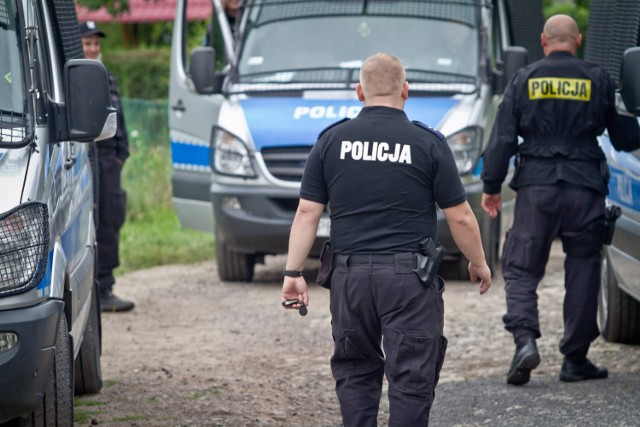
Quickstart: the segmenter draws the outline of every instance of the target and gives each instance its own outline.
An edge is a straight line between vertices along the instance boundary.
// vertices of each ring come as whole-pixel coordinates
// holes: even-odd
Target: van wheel
[[[598,302],[598,322],[599,328],[604,339],[610,342],[615,342],[631,344],[640,344],[640,303],[627,294],[619,288],[617,279],[610,265],[610,260],[605,248],[605,253],[602,258],[601,271],[600,291]]]
[[[500,238],[500,214],[494,219],[488,215],[483,213],[479,224],[481,233],[482,244],[485,255],[486,261],[493,275],[494,275],[499,262]],[[460,253],[457,260],[454,261],[451,266],[445,266],[444,269],[451,274],[451,278],[455,280],[469,280],[469,275],[468,266],[469,262],[464,255]]]
[[[73,389],[71,348],[65,315],[63,314],[58,328],[55,351],[53,360],[41,405],[31,413],[19,419],[17,424],[21,427],[58,426],[73,426]]]
[[[96,393],[100,391],[102,387],[101,366],[101,346],[102,342],[101,329],[101,315],[99,307],[98,286],[95,282],[92,294],[88,323],[83,336],[83,340],[78,357],[75,362],[75,394],[80,395]]]
[[[247,282],[252,280],[254,271],[255,261],[255,255],[236,252],[229,249],[220,239],[216,237],[216,260],[220,279],[224,281],[242,281]]]

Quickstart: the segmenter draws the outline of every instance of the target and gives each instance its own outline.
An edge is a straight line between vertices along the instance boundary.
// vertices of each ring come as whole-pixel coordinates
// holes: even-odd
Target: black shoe
[[[133,302],[121,299],[114,295],[111,290],[106,292],[100,292],[100,303],[102,312],[124,312],[132,310],[136,306]]]
[[[530,339],[525,344],[516,347],[516,351],[507,376],[507,383],[513,385],[519,386],[528,383],[530,379],[530,372],[540,364],[540,356],[538,352],[535,339]]]
[[[608,375],[608,370],[605,368],[601,368],[593,364],[592,362],[585,358],[585,360],[581,362],[577,362],[564,359],[559,377],[560,381],[569,382],[574,382],[593,379],[605,379]]]

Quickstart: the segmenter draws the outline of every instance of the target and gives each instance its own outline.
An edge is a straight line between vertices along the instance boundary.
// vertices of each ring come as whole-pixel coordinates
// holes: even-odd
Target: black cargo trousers
[[[424,286],[413,271],[413,256],[409,253],[390,255],[392,261],[385,263],[364,260],[352,261],[357,257],[348,255],[337,255],[331,284],[330,307],[332,318],[332,331],[335,347],[331,362],[332,373],[336,382],[336,392],[340,403],[343,422],[345,427],[361,427],[376,426],[384,374],[389,384],[388,394],[390,406],[389,426],[405,427],[416,426],[427,426],[435,389],[446,351],[447,341],[443,334],[444,305],[442,295],[444,283],[440,276],[428,287]]]
[[[544,186],[529,186],[518,189],[515,207],[513,227],[507,232],[503,250],[502,270],[505,281],[507,312],[503,318],[505,328],[513,334],[516,342],[526,336],[537,338],[541,337],[537,301],[537,287],[543,277],[553,240],[560,236],[565,254],[565,294],[563,306],[564,334],[560,342],[560,352],[567,358],[581,359],[586,356],[591,342],[600,334],[597,325],[597,300],[599,287],[602,238],[597,225],[604,220],[605,198],[601,193],[585,188],[548,185]]]
[[[99,207],[97,235],[98,253],[98,280],[101,292],[106,292],[111,290],[115,282],[113,271],[119,264],[119,238],[120,230],[125,221],[126,194],[121,185],[122,162],[116,155],[114,150],[104,150],[98,149],[99,183]]]

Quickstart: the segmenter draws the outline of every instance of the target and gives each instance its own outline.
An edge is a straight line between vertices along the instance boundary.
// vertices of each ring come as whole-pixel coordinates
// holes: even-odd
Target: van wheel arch
[[[601,273],[600,288],[598,300],[598,325],[604,339],[610,342],[615,342],[631,344],[640,344],[640,303],[620,289],[615,273],[611,267],[611,261],[605,248],[601,263]]]

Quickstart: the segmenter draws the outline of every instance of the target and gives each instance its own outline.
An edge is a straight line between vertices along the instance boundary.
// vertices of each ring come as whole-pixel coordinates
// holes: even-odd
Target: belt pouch
[[[329,240],[324,242],[323,247],[321,251],[320,258],[321,264],[316,281],[317,284],[329,290],[331,286],[331,278],[334,268],[334,260],[333,251]]]

